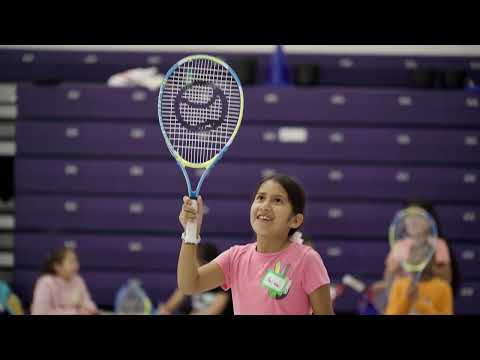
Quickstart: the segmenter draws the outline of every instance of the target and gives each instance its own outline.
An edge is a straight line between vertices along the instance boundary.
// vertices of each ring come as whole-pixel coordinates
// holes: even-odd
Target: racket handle
[[[363,282],[355,278],[351,275],[349,274],[347,274],[343,276],[342,281],[343,284],[348,286],[352,288],[356,291],[360,293],[361,293],[365,290],[366,286]]]
[[[186,243],[197,244],[199,243],[199,238],[197,238],[197,223],[194,221],[190,221],[186,223],[185,236],[185,241]],[[192,207],[196,210],[198,209],[197,202],[196,200],[192,200]]]
[[[419,281],[421,276],[421,272],[417,272],[414,276],[412,280],[412,286],[416,286]]]

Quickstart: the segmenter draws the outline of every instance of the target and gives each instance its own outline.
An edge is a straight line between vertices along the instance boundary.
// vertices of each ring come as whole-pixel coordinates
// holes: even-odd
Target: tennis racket
[[[404,271],[410,274],[414,286],[418,282],[424,269],[429,263],[435,253],[438,234],[437,225],[431,215],[426,211],[417,207],[409,207],[398,212],[395,216],[389,228],[389,242],[392,250],[397,252],[400,247],[409,252],[404,255],[400,263]],[[410,256],[412,247],[424,247],[425,251],[417,252],[417,256]],[[408,242],[403,244],[400,242]]]
[[[244,103],[243,91],[239,78],[233,69],[223,61],[215,57],[206,55],[194,55],[182,59],[172,66],[165,76],[160,90],[158,102],[158,113],[161,130],[168,148],[181,170],[186,180],[189,197],[193,200],[192,205],[196,208],[196,199],[200,193],[202,184],[215,164],[220,160],[230,146],[238,131],[243,117]],[[187,172],[187,168],[204,170],[194,191]],[[185,238],[186,242],[196,242],[196,225],[193,221],[186,225]]]
[[[145,291],[141,286],[141,282],[137,279],[129,279],[126,284],[119,289],[115,297],[114,308],[115,313],[121,315],[148,315],[152,313],[152,304],[150,299]]]

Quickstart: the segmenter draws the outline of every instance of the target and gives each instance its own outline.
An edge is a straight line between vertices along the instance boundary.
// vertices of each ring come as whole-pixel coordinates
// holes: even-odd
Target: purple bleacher
[[[247,88],[244,95],[248,100],[249,110],[246,116],[249,121],[288,121],[301,124],[307,122],[313,123],[386,124],[416,125],[421,124],[435,125],[440,124],[456,125],[476,125],[480,110],[476,107],[470,105],[474,98],[478,104],[478,96],[462,93],[443,91],[432,91],[428,92],[415,90],[352,88],[316,88],[302,89],[290,87],[278,88],[261,87]]]
[[[176,198],[128,197],[99,197],[72,195],[19,195],[16,200],[17,228],[24,230],[33,229],[96,230],[174,232],[179,230],[178,218],[181,202],[180,195]],[[305,232],[320,235],[372,237],[386,237],[388,227],[393,216],[401,207],[402,203],[354,203],[311,201],[306,207]],[[251,234],[249,218],[250,200],[224,199],[213,199],[205,199],[208,210],[203,228],[204,233],[228,233]],[[460,238],[471,241],[478,238],[479,229],[478,214],[478,206],[463,207],[449,206],[438,206],[439,215],[446,238]]]
[[[24,230],[32,229],[95,230],[175,232],[180,230],[178,215],[181,203],[180,198],[124,197],[94,197],[67,195],[18,195],[16,200],[17,228]],[[372,236],[381,237],[385,236],[389,222],[401,204],[340,203],[310,202],[306,210],[307,215],[305,228],[308,233],[345,236]],[[249,219],[250,200],[222,199],[204,200],[208,209],[202,230],[207,233],[236,233],[248,235],[252,232]]]
[[[313,234],[332,236],[340,236],[364,238],[365,237],[378,237],[382,238],[386,236],[387,229],[390,222],[397,209],[401,206],[397,204],[351,203],[345,203],[321,202],[311,202],[309,206],[307,205],[306,211],[305,232]]]
[[[47,122],[43,123],[23,122],[17,122],[16,138],[18,146],[18,155],[34,154],[39,155],[87,155],[106,156],[110,155],[133,156],[145,155],[156,156],[169,156],[168,150],[161,134],[160,126],[153,123],[148,125],[144,124],[124,124],[104,123],[100,124],[88,123],[61,123]]]
[[[127,88],[110,88],[105,85],[79,84],[77,86],[69,84],[52,87],[45,87],[29,85],[19,85],[18,90],[19,117],[24,118],[47,119],[60,118],[64,122],[70,118],[97,119],[112,118],[116,120],[128,118],[140,119],[145,118],[154,119],[157,115],[157,107],[158,93],[140,88],[135,89]]]
[[[5,71],[0,74],[0,81],[29,81],[48,78],[58,78],[64,81],[105,81],[111,74],[131,68],[140,67],[155,66],[164,73],[172,64],[188,54],[179,52],[143,52],[137,53],[126,51],[73,51],[31,50],[15,49],[17,50],[0,50],[0,64]],[[352,85],[359,86],[407,86],[409,70],[419,66],[443,69],[454,68],[461,68],[466,70],[470,77],[478,80],[478,57],[456,57],[408,56],[321,54],[288,54],[286,59],[291,71],[296,64],[316,64],[320,66],[321,75],[320,84]],[[262,83],[266,80],[271,54],[247,53],[237,54],[213,52],[211,54],[222,58],[228,62],[233,62],[246,57],[258,60],[257,77],[258,83]]]
[[[438,215],[440,219],[445,236],[452,238],[459,238],[465,241],[471,241],[479,238],[480,230],[480,209],[478,205],[474,206],[460,205],[461,206],[451,205],[439,205],[437,208]]]
[[[480,282],[476,281],[465,281],[460,288],[459,294],[455,302],[455,314],[464,315],[473,315],[479,313],[480,293]]]
[[[453,245],[454,251],[458,264],[460,271],[465,279],[480,279],[480,244],[476,244],[460,243],[455,242]]]
[[[73,234],[17,233],[15,237],[15,262],[17,267],[34,268],[39,268],[46,255],[51,251],[63,246],[68,246],[74,248],[80,260],[82,271],[102,270],[142,270],[170,272],[176,272],[181,242],[179,232],[178,236],[123,235],[97,235]],[[247,238],[204,237],[202,242],[215,244],[220,252],[236,244],[244,244]]]
[[[429,56],[374,55],[316,54],[304,55],[306,54],[289,54],[287,60],[289,64],[317,64],[321,66],[321,84],[326,84],[368,86],[405,86],[408,82],[408,76],[410,69],[420,67],[432,67],[438,69],[458,68],[465,69],[472,78],[478,79],[478,65],[479,61],[478,57],[451,57]]]
[[[473,164],[479,164],[479,151],[478,140],[480,132],[472,130],[413,130],[391,129],[303,128],[255,126],[243,126],[227,154],[228,159],[294,161],[302,160],[317,161],[352,161],[405,162]],[[149,125],[123,124],[84,124],[75,122],[70,124],[22,122],[18,122],[16,137],[20,155],[94,155],[101,156],[112,155],[133,156],[137,155],[162,156],[168,155],[168,151],[161,134],[160,127],[153,122]]]
[[[37,191],[81,193],[122,194],[130,193],[155,194],[186,193],[186,186],[182,181],[183,177],[174,161],[118,161],[62,160],[29,159],[21,158],[16,160],[16,188],[18,192],[29,191]]]
[[[389,246],[387,240],[383,242],[375,241],[343,241],[321,240],[315,240],[315,247],[321,256],[328,271],[331,276],[342,276],[348,273],[357,276],[376,276],[379,280],[383,275],[385,259],[389,250]]]
[[[215,169],[204,185],[202,192],[206,196],[226,196],[231,195],[233,185],[236,196],[250,196],[257,182],[262,176],[275,172],[292,174],[302,182],[309,197],[328,198],[345,198],[349,199],[362,198],[393,199],[422,198],[445,201],[480,201],[480,188],[477,180],[480,176],[480,172],[476,170],[450,168],[383,166],[385,167],[361,166],[340,166],[281,164],[258,164],[253,162],[229,162],[225,159]],[[96,160],[55,160],[31,158],[17,158],[15,167],[16,187],[17,192],[34,191],[57,193],[125,194],[130,193],[163,195],[186,192],[186,187],[182,181],[183,177],[176,164],[169,159],[160,161]],[[194,182],[198,182],[201,171],[191,171]]]
[[[173,198],[96,197],[74,196],[30,196],[18,195],[16,200],[17,222],[17,229],[39,229],[92,230],[131,231],[180,232],[181,227],[178,221],[178,216],[181,206],[181,197]],[[232,233],[236,232],[249,235],[251,231],[249,220],[249,204],[243,201],[213,200],[205,204],[209,209],[204,222],[203,231],[211,233],[225,232]],[[211,216],[214,220],[208,221]]]
[[[415,162],[473,164],[478,164],[479,160],[478,139],[480,135],[480,131],[456,130],[411,130],[393,129],[309,128],[292,129],[283,127],[245,126],[239,133],[238,138],[232,146],[229,154],[230,158],[283,160],[287,161],[314,160],[400,162]]]
[[[92,270],[109,269],[128,270],[139,269],[172,272],[176,271],[178,253],[180,246],[179,238],[168,237],[138,236],[130,236],[80,235],[76,234],[62,235],[38,234],[28,234],[18,233],[15,240],[15,255],[16,265],[22,267],[33,267],[38,268],[48,252],[65,245],[74,246],[80,260],[82,269]]]
[[[254,86],[245,88],[244,92],[248,108],[245,117],[248,122],[265,121],[275,123],[279,121],[287,121],[294,124],[317,123],[366,125],[371,124],[394,124],[414,126],[421,124],[432,125],[448,125],[453,126],[476,125],[480,112],[478,104],[480,97],[472,93],[444,91],[426,91],[412,90],[329,87],[311,88]],[[70,118],[89,119],[94,122],[105,118],[126,119],[156,119],[158,93],[144,89],[120,88],[110,88],[104,85],[78,84],[66,84],[54,87],[44,87],[29,85],[22,85],[18,87],[19,117],[26,119],[47,119],[57,118],[65,122]]]
[[[160,54],[155,52],[136,53],[132,52],[76,51],[50,51],[28,50],[0,50],[0,64],[3,70],[0,76],[0,81],[22,81],[26,82],[49,79],[57,79],[62,81],[89,82],[105,82],[112,75],[132,68],[156,66],[161,71],[165,71],[179,59],[184,54],[176,53],[164,53]]]

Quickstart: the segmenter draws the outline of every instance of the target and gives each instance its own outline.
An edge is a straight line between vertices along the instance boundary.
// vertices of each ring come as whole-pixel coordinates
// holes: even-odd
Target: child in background
[[[412,276],[402,276],[395,279],[392,285],[385,313],[387,315],[453,315],[453,298],[452,289],[449,283],[434,273],[434,262],[432,258],[423,271],[417,284],[415,286],[412,281]],[[430,249],[430,244],[415,244],[410,248],[409,262],[414,264],[419,263],[423,260]]]
[[[411,200],[408,204],[408,206],[416,206],[421,208],[428,212],[433,218],[437,225],[438,234],[439,238],[437,239],[446,246],[448,255],[442,257],[446,260],[441,262],[440,258],[436,257],[433,268],[434,274],[444,279],[450,283],[453,291],[454,298],[457,296],[462,278],[453,247],[453,245],[449,239],[443,236],[442,226],[440,222],[437,214],[432,204],[428,202],[417,200]],[[440,251],[438,245],[436,251]]]
[[[36,281],[31,309],[31,315],[90,315],[99,314],[95,304],[92,300],[84,281],[79,274],[79,263],[76,255],[73,249],[63,247],[54,251],[46,260],[41,270],[42,274],[40,278]]]
[[[401,271],[400,262],[408,258],[410,248],[413,244],[421,242],[428,238],[431,230],[430,225],[424,218],[417,216],[408,216],[405,220],[406,227],[409,238],[405,240],[399,241],[389,253],[385,262],[386,264],[386,268],[385,279],[398,275]],[[450,253],[445,240],[439,237],[437,238],[434,262],[434,269],[439,277],[441,277],[448,282],[450,282],[452,278],[450,263]],[[426,210],[418,206],[414,205],[409,208],[422,210]]]
[[[198,294],[191,295],[191,310],[190,315],[232,315],[233,311],[229,292],[225,292],[219,287],[216,289]],[[187,297],[178,288],[175,291],[165,304],[161,304],[159,307],[158,314],[163,315],[170,315],[176,312],[184,302]],[[197,248],[197,255],[199,266],[205,265],[216,258],[219,254],[218,250],[215,245],[208,243],[200,243]]]
[[[197,222],[197,240],[191,243],[187,243],[184,235],[178,263],[178,279],[179,287],[184,293],[191,294],[199,293],[221,286],[225,290],[232,289],[232,296],[235,314],[309,315],[313,309],[313,314],[333,314],[330,293],[330,281],[327,271],[319,254],[312,248],[299,243],[293,239],[299,238],[296,232],[304,222],[305,194],[301,186],[293,179],[285,175],[275,174],[261,180],[255,191],[250,210],[250,223],[256,235],[256,242],[230,248],[208,264],[199,267],[196,261],[197,245],[200,241],[200,231],[203,218],[203,200],[198,197],[198,210],[194,207],[188,197],[184,197],[184,202],[179,218],[184,230],[188,221]]]
[[[410,241],[400,242],[388,253],[385,263],[384,279],[373,284],[372,289],[376,303],[377,308],[381,314],[384,310],[392,284],[396,277],[402,275],[401,261],[406,260],[409,254],[409,250],[415,238],[424,238],[430,231],[429,225],[423,220],[417,218],[409,220],[406,224],[409,233],[412,239]],[[407,207],[415,207],[428,212],[437,225],[438,237],[436,243],[435,255],[432,261],[432,266],[434,274],[450,283],[453,289],[455,295],[459,285],[460,278],[453,251],[449,242],[442,238],[441,225],[433,207],[429,203],[413,200],[406,203]]]

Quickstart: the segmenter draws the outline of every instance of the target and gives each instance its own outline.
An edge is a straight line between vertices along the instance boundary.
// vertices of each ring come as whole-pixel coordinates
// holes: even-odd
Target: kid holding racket
[[[434,259],[432,258],[423,271],[418,283],[414,285],[411,276],[403,276],[394,280],[389,296],[388,302],[385,313],[387,315],[453,315],[453,298],[452,289],[449,283],[445,279],[434,274]],[[413,263],[420,262],[428,252],[430,244],[419,244],[412,245],[410,251],[409,262]]]
[[[380,312],[385,308],[389,293],[394,280],[403,273],[401,262],[407,260],[412,244],[416,243],[415,238],[425,238],[431,230],[428,224],[423,218],[406,219],[406,224],[410,237],[407,241],[399,242],[389,253],[385,261],[384,280],[377,282],[372,286],[372,290],[377,301],[377,306]],[[454,266],[454,260],[446,240],[441,237],[441,233],[438,229],[438,234],[435,251],[432,264],[432,270],[434,274],[450,283],[455,291],[456,284],[458,283],[458,272]],[[431,216],[437,227],[439,229],[440,224],[432,206],[428,203],[416,201],[411,201],[406,205],[412,209],[418,209],[418,211],[425,211]]]
[[[203,200],[198,196],[197,209],[191,205],[191,200],[187,197],[183,197],[183,205],[179,218],[184,230],[188,221],[195,221],[197,225],[197,239],[191,244],[184,235],[179,258],[177,275],[179,288],[186,294],[200,293],[220,286],[225,290],[231,289],[235,314],[307,315],[313,313],[317,315],[333,313],[330,295],[330,280],[326,269],[320,256],[313,248],[291,240],[299,236],[297,232],[304,220],[305,195],[301,186],[290,177],[278,174],[262,179],[255,192],[250,211],[250,222],[256,237],[256,242],[245,245],[232,247],[207,264],[199,267],[196,255],[203,215]]]

